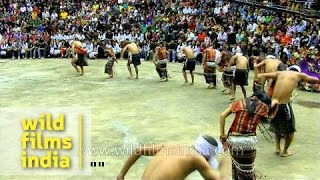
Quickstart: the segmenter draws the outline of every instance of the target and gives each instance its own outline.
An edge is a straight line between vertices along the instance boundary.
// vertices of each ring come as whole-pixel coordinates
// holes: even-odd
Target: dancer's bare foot
[[[184,82],[183,86],[188,86],[188,82],[186,82],[188,81]]]
[[[188,85],[192,86],[194,85],[194,84],[193,82]]]
[[[132,78],[134,77],[130,76],[126,79],[134,79]]]
[[[107,77],[107,79],[112,79],[113,77],[114,76],[111,76]]]
[[[282,157],[287,157],[293,155],[293,152],[292,152],[286,151],[288,152],[283,152],[279,155]]]
[[[276,155],[280,155],[281,151],[281,149],[276,149],[275,153]]]
[[[140,79],[137,77],[135,77],[135,79]]]

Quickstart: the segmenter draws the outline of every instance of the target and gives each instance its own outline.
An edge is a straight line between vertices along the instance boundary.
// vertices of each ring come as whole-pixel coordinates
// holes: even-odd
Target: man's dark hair
[[[277,68],[277,71],[286,71],[287,69],[287,65],[283,63],[280,63]]]
[[[262,92],[258,91],[259,92],[256,92],[249,98],[246,99],[246,103],[247,111],[250,117],[252,117],[254,114],[256,107],[257,100],[258,99],[269,107],[271,106],[271,99],[266,92]],[[255,99],[251,98],[256,96],[257,99]]]
[[[216,139],[211,136],[207,135],[203,135],[203,138],[208,142],[214,146],[218,146],[218,141],[217,143]]]

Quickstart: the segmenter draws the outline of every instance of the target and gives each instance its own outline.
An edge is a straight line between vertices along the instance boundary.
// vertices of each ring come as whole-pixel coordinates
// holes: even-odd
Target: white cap
[[[301,68],[297,65],[292,65],[294,66],[291,66],[287,69],[290,71],[294,71],[301,72]]]

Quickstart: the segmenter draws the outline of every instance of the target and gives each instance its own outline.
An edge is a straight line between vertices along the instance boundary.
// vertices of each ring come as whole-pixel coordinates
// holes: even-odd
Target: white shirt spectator
[[[300,45],[300,38],[298,37],[294,37],[296,38],[292,38],[292,45],[296,47],[299,47]]]
[[[248,23],[247,29],[248,31],[253,32],[256,30],[257,24],[255,23],[250,23],[249,25]]]
[[[46,11],[42,12],[42,18],[46,19],[50,18],[50,13],[47,9]]]
[[[122,4],[123,2],[123,0],[118,0],[118,4]]]
[[[183,14],[191,14],[192,10],[190,7],[185,7],[183,10]]]
[[[96,17],[92,17],[91,21],[94,22],[98,22],[98,18]]]
[[[224,6],[223,6],[222,10],[223,8],[223,12],[225,15],[228,11],[228,8],[230,8],[226,5]],[[220,11],[219,10],[219,12],[220,12]]]
[[[29,4],[27,6],[27,10],[28,12],[32,12],[33,11],[33,7]]]
[[[53,12],[51,15],[51,19],[57,19],[58,15],[56,12]]]
[[[106,33],[100,33],[98,36],[99,40],[104,41],[106,38]]]
[[[114,47],[112,47],[112,49],[115,53],[116,54],[120,53],[121,51],[121,49],[118,43],[115,43]]]
[[[88,53],[91,53],[93,51],[94,47],[93,43],[91,42],[87,44],[86,44],[85,48]]]
[[[20,9],[20,11],[23,13],[27,11],[25,10],[27,10],[25,6],[21,6]]]
[[[228,38],[228,37],[226,32],[219,32],[217,38],[218,42],[222,43],[223,42],[227,42]]]
[[[191,41],[195,39],[195,36],[193,32],[189,32],[188,34],[187,32],[187,41]]]
[[[191,10],[191,14],[197,14],[198,12],[199,11],[195,8],[192,8]]]
[[[269,42],[271,38],[270,36],[265,36],[267,37],[263,36],[262,37],[262,44],[265,44]]]
[[[214,11],[215,14],[219,14],[220,12],[221,7],[220,9],[220,7],[216,7],[215,6]]]
[[[303,32],[304,31],[306,27],[302,24],[300,24],[296,26],[297,30],[297,32]]]
[[[264,23],[265,21],[265,16],[260,16],[260,14],[257,18],[257,21],[260,22]]]

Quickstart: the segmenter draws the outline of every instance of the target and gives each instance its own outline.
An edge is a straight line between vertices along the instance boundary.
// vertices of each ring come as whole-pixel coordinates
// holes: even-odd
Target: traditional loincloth
[[[232,159],[232,175],[234,180],[255,180],[256,178],[254,164],[256,153],[257,137],[253,134],[247,134],[249,135],[243,134],[245,135],[229,135],[227,141],[230,145],[230,151]]]
[[[131,61],[134,66],[137,66],[141,64],[140,58],[140,54],[132,54],[131,57]]]
[[[246,69],[236,69],[235,72],[234,79],[233,81],[235,85],[239,85],[246,86],[248,85],[248,70]]]
[[[76,58],[77,60],[75,62],[76,65],[81,67],[84,66],[88,66],[88,64],[85,59],[85,55],[79,54],[78,53]]]
[[[275,115],[270,124],[269,130],[272,132],[274,132],[276,134],[284,134],[284,135],[292,133],[296,131],[295,126],[295,118],[293,113],[292,108],[290,103],[286,104],[279,104],[275,106],[276,110]]]
[[[224,70],[223,75],[222,73],[222,77],[221,79],[225,87],[231,87],[232,83],[233,85],[234,74],[234,70]]]
[[[207,62],[205,67],[204,68],[204,76],[207,84],[214,84],[212,85],[216,86],[216,63],[214,62]]]
[[[167,59],[161,59],[163,60],[158,60],[156,68],[156,70],[160,78],[166,78],[168,77],[167,72]]]
[[[105,71],[104,72],[110,75],[113,75],[113,70],[114,60],[110,60],[106,63],[105,67]]]
[[[189,59],[185,61],[183,67],[183,71],[190,70],[190,71],[194,71],[195,69],[196,61],[194,57],[193,59]]]

